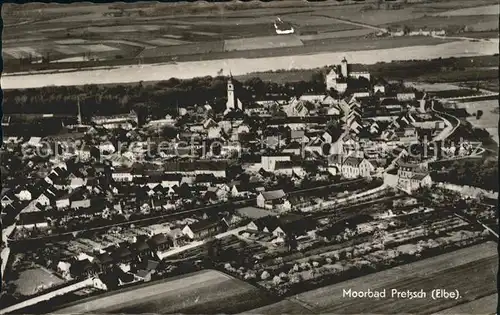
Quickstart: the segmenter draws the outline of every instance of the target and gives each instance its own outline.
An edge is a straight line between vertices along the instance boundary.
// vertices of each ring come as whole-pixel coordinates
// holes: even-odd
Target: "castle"
[[[327,90],[334,89],[340,93],[344,93],[347,89],[347,78],[354,78],[358,79],[362,77],[370,81],[370,73],[365,71],[353,72],[349,71],[351,70],[345,57],[344,57],[342,61],[340,66],[334,66],[332,70],[327,74],[326,79],[326,86]]]

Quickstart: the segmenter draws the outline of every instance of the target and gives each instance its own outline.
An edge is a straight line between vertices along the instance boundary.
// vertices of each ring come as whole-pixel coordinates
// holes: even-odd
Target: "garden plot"
[[[253,50],[262,49],[280,48],[287,47],[294,47],[303,46],[302,41],[298,37],[294,36],[269,36],[265,37],[245,38],[238,39],[224,40],[224,50],[227,51]]]
[[[176,39],[166,38],[158,38],[156,39],[147,41],[148,44],[162,46],[170,46],[186,44],[192,43],[190,42]]]

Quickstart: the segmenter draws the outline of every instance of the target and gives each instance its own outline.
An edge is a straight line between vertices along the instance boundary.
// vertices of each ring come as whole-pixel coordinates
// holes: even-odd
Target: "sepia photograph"
[[[9,314],[345,314],[498,315],[499,243],[498,192],[499,126],[499,0],[346,0],[205,1],[49,2],[1,3],[2,32],[1,109],[1,272],[0,315]]]

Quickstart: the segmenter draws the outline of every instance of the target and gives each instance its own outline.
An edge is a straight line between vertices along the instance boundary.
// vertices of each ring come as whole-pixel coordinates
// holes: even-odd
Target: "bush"
[[[269,272],[265,271],[261,274],[261,279],[264,280],[268,279],[271,275],[270,276]]]

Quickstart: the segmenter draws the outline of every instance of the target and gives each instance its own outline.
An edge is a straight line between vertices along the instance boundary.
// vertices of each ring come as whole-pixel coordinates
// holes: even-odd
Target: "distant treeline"
[[[127,112],[133,109],[141,115],[160,117],[170,114],[175,115],[178,107],[202,106],[209,103],[217,113],[224,111],[227,99],[226,94],[227,77],[211,77],[207,76],[185,80],[179,80],[174,78],[151,85],[146,85],[139,83],[132,85],[98,86],[98,85],[47,87],[30,89],[4,90],[4,99],[3,110],[4,114],[15,113],[45,113],[77,115],[77,102],[80,101],[82,116],[87,117],[98,115],[109,115]],[[294,96],[301,95],[307,92],[318,93],[324,93],[325,88],[323,75],[318,73],[303,81],[280,85],[269,82],[264,82],[258,78],[252,78],[244,82],[235,84],[238,96],[244,102],[255,98],[264,99],[269,95],[279,95]]]

